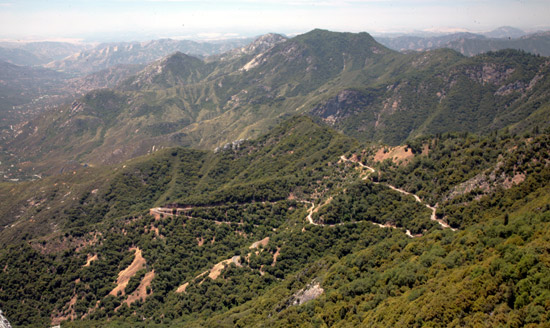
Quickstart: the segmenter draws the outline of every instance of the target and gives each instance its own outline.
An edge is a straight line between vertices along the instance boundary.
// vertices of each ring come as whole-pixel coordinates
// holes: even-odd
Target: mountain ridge
[[[459,130],[478,133],[513,126],[517,129],[529,129],[540,123],[532,114],[544,119],[549,95],[544,86],[548,84],[547,59],[515,51],[506,50],[468,58],[445,49],[401,55],[380,45],[368,34],[338,33],[321,30],[314,31],[270,46],[263,52],[220,61],[204,61],[181,54],[172,55],[151,65],[113,90],[106,92],[92,92],[94,96],[78,100],[84,104],[90,99],[98,100],[94,106],[116,108],[108,117],[102,117],[103,109],[91,116],[66,107],[48,118],[27,124],[8,145],[11,152],[25,151],[26,155],[43,156],[45,147],[35,147],[48,140],[42,136],[48,130],[55,141],[46,166],[57,169],[65,158],[91,164],[113,163],[168,146],[179,145],[213,149],[228,142],[258,136],[288,115],[298,113],[318,116],[337,129],[361,140],[373,140],[395,145],[420,135]],[[139,84],[129,87],[133,82],[139,80]],[[519,121],[530,123],[518,126]],[[73,134],[77,129],[81,135]]]
[[[134,42],[112,43],[101,44],[89,50],[85,50],[70,56],[62,60],[49,63],[46,67],[74,74],[88,74],[120,64],[146,64],[174,52],[179,51],[194,54],[200,56],[205,56],[210,55],[231,49],[236,46],[245,44],[246,40],[237,40],[219,44],[209,43],[203,43],[187,40],[158,39],[145,42]]]
[[[497,51],[507,49],[511,49],[522,50],[537,55],[550,56],[549,37],[547,32],[540,32],[529,34],[522,33],[513,29],[506,29],[502,30],[495,30],[493,34],[489,33],[481,34],[466,32],[454,33],[446,35],[427,37],[416,36],[380,37],[376,38],[379,42],[392,49],[403,52],[410,51],[421,51],[432,50],[442,48],[448,48],[453,49],[467,56],[473,56],[492,51]]]

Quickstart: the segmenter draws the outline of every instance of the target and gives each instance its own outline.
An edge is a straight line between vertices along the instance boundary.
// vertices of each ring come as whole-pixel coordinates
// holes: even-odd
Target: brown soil
[[[91,262],[92,262],[98,259],[98,255],[96,254],[92,255],[94,256],[88,255],[88,256],[86,264],[83,266],[86,267],[90,266]]]
[[[519,184],[525,180],[525,174],[521,173],[516,173],[512,179],[507,178],[503,185],[505,189],[508,189],[515,185]]]
[[[159,236],[159,230],[157,226],[156,228],[153,224],[152,226],[151,224],[150,231],[154,231],[155,232],[155,236]]]
[[[56,316],[52,316],[51,324],[52,326],[59,325],[62,321],[69,320],[73,320],[77,317],[74,310],[74,306],[76,303],[78,296],[75,294],[67,304],[67,310],[63,311],[63,313],[58,313],[58,315]]]
[[[427,143],[423,145],[422,154],[423,155],[428,155],[429,153],[429,144]]]
[[[131,294],[128,297],[124,302],[128,305],[130,305],[134,302],[138,300],[142,300],[143,301],[147,298],[148,294],[147,293],[147,289],[151,284],[151,283],[155,276],[155,274],[154,269],[153,271],[147,272],[140,283],[140,284],[136,290]]]
[[[405,163],[415,156],[410,149],[405,149],[405,146],[396,146],[398,147],[388,148],[388,152],[384,152],[385,148],[381,148],[375,153],[374,160],[377,162],[381,162],[387,159],[391,159],[395,163]]]
[[[161,216],[160,218],[160,213],[157,212],[155,208],[151,208],[153,209],[150,209],[149,214],[155,218],[155,220],[160,220]]]
[[[146,260],[142,256],[142,251],[138,248],[132,248],[129,250],[135,250],[135,257],[132,263],[125,269],[118,274],[117,285],[109,294],[117,297],[117,295],[120,290],[123,296],[124,294],[124,290],[128,283],[131,277],[135,275],[139,270],[145,267]]]
[[[274,255],[273,256],[273,264],[272,262],[271,266],[275,266],[277,261],[277,259],[280,254],[280,249],[278,246],[277,249]]]
[[[211,269],[209,275],[208,273],[208,277],[209,277],[213,280],[217,279],[226,265],[229,265],[232,261],[233,263],[233,259],[228,259],[218,263]]]
[[[265,237],[265,238],[259,241],[254,242],[249,248],[250,249],[252,249],[259,248],[261,244],[261,246],[266,247],[268,243],[270,238],[269,237]]]
[[[177,288],[176,291],[176,293],[180,293],[185,292],[185,291],[189,284],[189,282],[187,282]]]

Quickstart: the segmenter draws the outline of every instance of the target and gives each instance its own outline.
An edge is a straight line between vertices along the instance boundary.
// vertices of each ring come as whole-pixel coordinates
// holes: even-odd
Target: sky
[[[249,37],[271,32],[286,34],[291,36],[317,28],[339,31],[359,32],[364,31],[374,34],[419,31],[468,31],[477,32],[488,31],[501,26],[512,26],[530,31],[550,29],[550,0],[359,0],[229,0],[223,1],[163,0],[0,0],[0,40],[52,40],[115,41],[146,40],[165,37],[185,39],[216,39]]]

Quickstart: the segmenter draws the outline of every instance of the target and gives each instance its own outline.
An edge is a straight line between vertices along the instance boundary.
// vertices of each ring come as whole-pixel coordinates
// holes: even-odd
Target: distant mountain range
[[[514,38],[519,38],[527,35],[530,34],[520,29],[509,26],[503,26],[488,32],[482,33],[485,36],[491,38],[501,38],[505,39]]]
[[[10,125],[16,125],[24,121],[35,114],[43,112],[44,106],[55,104],[59,105],[67,94],[65,87],[66,75],[62,73],[39,67],[32,67],[20,66],[5,62],[0,61],[0,130],[8,129]]]
[[[204,42],[182,41],[165,39],[146,42],[100,44],[96,47],[60,42],[34,42],[26,43],[4,42],[0,43],[0,122],[0,129],[15,125],[65,102],[71,102],[74,98],[94,89],[113,87],[124,79],[136,73],[151,62],[177,51],[194,54],[201,57],[217,54],[249,44],[251,40],[229,40],[208,43]]]
[[[511,28],[502,28],[483,35],[464,32],[430,37],[410,36],[388,37],[376,37],[377,41],[394,50],[401,51],[419,51],[432,50],[442,48],[449,48],[457,51],[467,56],[473,56],[478,54],[506,49],[511,49],[522,50],[534,54],[545,56],[550,56],[550,32],[543,32],[532,34],[527,34],[519,30]]]
[[[0,143],[0,324],[18,327],[366,327],[546,327],[550,321],[550,62],[549,58],[509,48],[468,57],[452,49],[398,52],[383,46],[367,33],[338,33],[319,29],[291,38],[271,33],[227,52],[203,58],[176,51],[145,64],[120,63],[155,56],[142,49],[104,47],[104,52],[86,52],[95,67],[83,76],[85,59],[65,62],[67,72],[0,62],[0,99],[14,123],[4,128]],[[40,99],[58,92],[60,104],[45,108]],[[25,117],[24,100],[41,111]]]
[[[246,52],[205,61],[178,52],[157,61],[113,88],[94,91],[51,114],[30,122],[13,132],[13,136],[5,143],[7,151],[19,158],[32,161],[37,171],[56,170],[70,161],[99,165],[119,162],[166,146],[181,145],[212,149],[234,140],[255,137],[289,115],[300,113],[313,115],[345,133],[361,140],[372,140],[396,145],[416,136],[453,131],[485,133],[507,127],[520,131],[548,122],[549,69],[547,59],[516,51],[508,50],[469,58],[445,49],[404,54],[387,49],[366,33],[353,34],[315,30],[291,39],[280,37],[259,38]]]
[[[82,75],[92,73],[118,65],[138,64],[146,64],[165,56],[175,52],[180,52],[200,57],[208,56],[222,53],[237,47],[241,47],[250,43],[251,39],[240,39],[214,43],[189,41],[190,40],[184,40],[161,39],[146,42],[112,43],[98,45],[92,49],[81,51],[61,60],[49,63],[45,67],[73,74]]]
[[[91,48],[91,45],[81,44],[76,44],[64,42],[32,42],[26,43],[4,42],[0,42],[0,60],[8,62],[12,64],[23,66],[41,66],[56,60],[60,60],[83,50]]]

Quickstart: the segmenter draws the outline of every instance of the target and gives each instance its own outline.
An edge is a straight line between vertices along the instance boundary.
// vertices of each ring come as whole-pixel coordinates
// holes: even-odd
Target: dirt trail
[[[341,160],[358,164],[361,168],[365,168],[370,171],[368,172],[370,173],[374,173],[375,171],[375,169],[369,166],[365,165],[359,161],[354,161],[350,159],[347,159],[343,154],[340,158]],[[362,180],[366,180],[370,174],[368,174],[362,178]]]
[[[149,214],[156,218],[155,219],[155,220],[159,220],[163,217],[168,216],[181,216],[181,213],[188,211],[193,208],[171,208],[161,207],[157,207],[155,208],[151,208],[149,212]],[[223,221],[207,220],[219,225],[222,224],[232,224],[234,223],[238,225],[242,225],[242,223],[236,222],[227,221]],[[192,216],[186,215],[185,216],[186,218],[190,219],[194,218]],[[176,210],[176,214],[173,213],[174,210]],[[203,207],[201,208],[205,208],[207,207]],[[208,208],[212,208],[214,207],[210,207]]]
[[[308,210],[308,214],[306,218],[309,223],[313,225],[321,225],[319,224],[314,222],[312,218],[312,215],[314,211],[315,207],[314,203],[312,202],[307,201],[303,201],[304,203],[308,203],[312,205],[311,206]]]
[[[404,194],[413,196],[416,201],[422,204],[428,208],[431,212],[430,220],[435,221],[442,227],[451,229],[452,231],[456,231],[456,229],[451,227],[447,223],[440,219],[437,219],[436,212],[437,203],[435,206],[431,206],[428,204],[422,201],[420,197],[415,194],[406,191],[389,184],[383,184],[391,189]],[[375,169],[371,167],[365,165],[359,161],[346,158],[343,154],[340,160],[351,162],[359,165],[363,168],[367,168],[371,173],[375,173]],[[408,229],[406,235],[413,236]],[[361,179],[365,181],[368,177],[368,175],[364,177]]]
[[[415,194],[410,193],[402,189],[394,187],[394,186],[388,184],[384,184],[394,190],[407,195],[412,195],[415,199],[418,202],[422,204],[431,210],[431,214],[430,219],[433,221],[435,221],[444,228],[448,228],[452,230],[452,231],[456,231],[456,229],[450,226],[442,220],[438,219],[437,220],[436,211],[436,206],[430,206],[429,204],[425,203]]]

